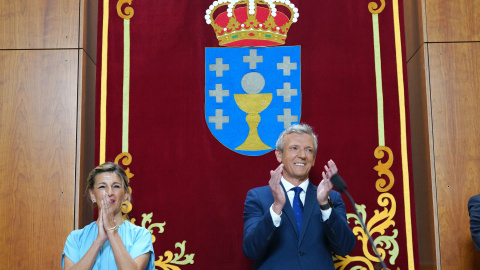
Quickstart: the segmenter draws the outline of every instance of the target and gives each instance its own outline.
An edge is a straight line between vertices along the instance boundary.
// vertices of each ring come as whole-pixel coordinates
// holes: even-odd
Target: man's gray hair
[[[277,150],[283,153],[284,149],[284,136],[288,134],[294,133],[301,134],[305,133],[310,135],[313,137],[314,143],[314,154],[316,154],[318,145],[317,138],[316,134],[313,131],[312,127],[306,124],[297,124],[289,127],[279,135],[279,137],[276,143],[276,150]]]

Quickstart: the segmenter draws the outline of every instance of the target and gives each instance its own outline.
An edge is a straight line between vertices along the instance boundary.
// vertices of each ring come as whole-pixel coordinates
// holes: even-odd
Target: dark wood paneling
[[[95,166],[94,160],[95,160],[95,99],[96,75],[97,39],[98,5],[98,0],[80,0],[81,11],[80,16],[80,34],[79,48],[83,48],[79,52],[80,65],[79,84],[79,107],[77,153],[78,160],[77,165],[77,183],[78,191],[76,195],[76,219],[75,226],[78,230],[93,221],[93,210],[91,202],[85,195],[86,185],[86,179],[89,173]]]
[[[98,7],[98,0],[80,0],[81,9],[80,20],[80,33],[82,33],[80,36],[79,47],[84,49],[89,57],[92,59],[93,63],[96,63],[97,51],[97,47]]]
[[[77,48],[79,37],[79,0],[56,0],[52,1],[46,0],[17,0],[13,1],[2,1],[0,8],[0,49],[35,49],[58,48]]]
[[[95,148],[95,89],[96,67],[94,63],[88,56],[84,50],[78,50],[80,59],[79,68],[80,72],[79,77],[82,80],[79,80],[78,114],[77,147],[77,176],[76,213],[76,222],[75,226],[77,229],[82,228],[93,221],[93,211],[92,204],[88,196],[86,196],[86,181],[88,174],[95,166],[94,162]]]
[[[425,4],[426,12],[425,12],[428,42],[451,42],[480,41],[480,20],[478,19],[480,16],[480,0],[459,0],[455,1],[447,0],[423,0],[427,2]]]
[[[480,262],[480,257],[473,245],[469,229],[469,219],[467,207],[467,201],[473,195],[480,193],[480,109],[480,43],[454,43],[440,44],[429,44],[429,60],[434,148],[436,180],[438,201],[438,212],[440,236],[441,260],[443,270],[457,269],[468,270],[478,269]]]
[[[426,68],[425,61],[426,48],[421,46],[418,52],[412,57],[407,66],[408,74],[409,103],[410,111],[411,143],[412,166],[414,185],[416,216],[416,227],[418,243],[419,261],[421,269],[432,268],[436,268],[437,264],[435,238],[435,219],[437,218],[436,205],[436,196],[433,196],[437,189],[433,186],[431,172],[432,165],[430,155],[430,145],[432,145],[430,140],[429,119],[430,110],[428,105],[430,96],[427,96]]]
[[[37,50],[35,51],[0,51],[0,179],[4,180],[0,188],[0,242],[4,245],[0,249],[1,269],[58,269],[61,255],[66,237],[73,228],[75,161],[75,156],[77,97],[78,55],[77,50]],[[5,243],[11,245],[6,248]]]
[[[418,0],[403,0],[404,12],[404,20],[406,55],[407,60],[411,58],[424,42],[423,33],[424,34],[422,1]]]

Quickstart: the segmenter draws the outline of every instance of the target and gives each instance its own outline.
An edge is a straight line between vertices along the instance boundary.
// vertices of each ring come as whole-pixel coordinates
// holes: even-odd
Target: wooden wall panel
[[[422,269],[437,269],[436,242],[438,235],[437,226],[435,226],[437,218],[436,195],[436,188],[432,180],[432,172],[427,168],[433,168],[431,154],[431,131],[430,126],[431,120],[429,117],[430,113],[430,97],[427,93],[427,88],[429,89],[425,74],[428,73],[425,61],[425,56],[427,51],[425,46],[421,46],[417,52],[410,60],[407,65],[410,117],[411,145],[412,167],[414,183],[415,204],[417,220],[416,221],[416,227],[418,243],[419,263]]]
[[[440,240],[442,270],[459,269],[465,270],[476,269],[480,266],[480,257],[472,242],[469,227],[469,219],[467,207],[468,199],[473,195],[480,193],[480,120],[480,53],[480,43],[439,43],[437,44],[429,44],[429,59],[434,149]]]
[[[0,188],[0,241],[3,245],[0,249],[1,269],[58,269],[61,255],[66,237],[73,228],[73,205],[75,170],[75,152],[76,130],[78,55],[76,50],[46,50],[22,51],[0,51],[0,179],[4,180]],[[5,243],[9,243],[10,247],[4,247]]]
[[[1,1],[0,14],[0,49],[28,49],[59,48],[78,48],[79,34],[79,0],[55,0],[51,1],[47,0],[16,0],[12,1]]]
[[[424,39],[423,35],[424,31],[423,10],[422,3],[424,2],[420,0],[403,0],[404,12],[404,21],[405,37],[406,57],[408,61],[420,48],[423,45]]]
[[[480,20],[478,19],[480,16],[480,0],[458,0],[454,1],[448,0],[422,0],[426,2],[425,7],[426,9],[425,14],[428,42],[455,42],[476,41],[480,41]]]
[[[97,50],[97,31],[98,21],[98,0],[80,0],[80,4],[82,8],[80,10],[80,31],[81,35],[80,36],[79,47],[84,49],[89,57],[90,57],[94,64],[96,64]]]
[[[90,199],[86,194],[86,180],[90,171],[95,167],[95,106],[96,66],[92,60],[83,49],[78,51],[80,60],[79,67],[79,89],[78,103],[77,156],[77,177],[76,181],[77,191],[76,195],[75,228],[80,229],[93,221],[93,207]]]

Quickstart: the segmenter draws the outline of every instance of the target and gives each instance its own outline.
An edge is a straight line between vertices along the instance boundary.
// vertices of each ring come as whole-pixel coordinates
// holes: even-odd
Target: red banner
[[[205,48],[219,48],[226,35],[215,36],[220,31],[228,32],[233,28],[208,19],[222,13],[214,8],[227,1],[103,1],[99,3],[99,34],[97,70],[97,162],[116,161],[131,172],[132,204],[124,207],[134,223],[150,230],[153,235],[157,269],[251,269],[252,262],[242,254],[243,206],[247,190],[268,184],[270,170],[279,166],[272,150],[266,150],[253,155],[233,149],[246,139],[248,132],[230,147],[214,134],[215,120],[213,113],[208,114],[210,90],[227,95],[224,89],[207,88],[206,72],[216,72],[216,66],[210,70]],[[301,109],[296,122],[311,124],[319,138],[316,166],[311,170],[310,179],[314,185],[319,183],[323,166],[329,159],[333,159],[357,204],[384,260],[391,269],[413,269],[417,266],[413,187],[410,169],[408,112],[403,34],[403,2],[365,1],[329,2],[328,1],[291,1],[296,10],[290,8],[288,32],[283,28],[271,28],[268,39],[278,36],[276,47],[297,46],[301,47],[297,70],[301,83],[295,88]],[[336,269],[350,269],[361,266],[372,270],[378,261],[352,209],[344,196],[350,226],[358,239],[355,250],[348,257],[334,257]],[[267,147],[271,147],[265,126],[270,121],[265,110],[258,127],[252,128]],[[232,125],[245,119],[235,120],[233,113],[243,113],[233,101],[231,107],[214,107],[233,114],[227,120]],[[267,88],[270,76],[267,71],[263,76]],[[249,131],[245,122],[239,133]],[[240,34],[231,33],[230,38],[241,38]],[[257,43],[235,43],[240,47]],[[285,113],[286,105],[279,105],[279,110]],[[267,110],[278,105],[267,105]],[[257,80],[261,77],[249,76]]]

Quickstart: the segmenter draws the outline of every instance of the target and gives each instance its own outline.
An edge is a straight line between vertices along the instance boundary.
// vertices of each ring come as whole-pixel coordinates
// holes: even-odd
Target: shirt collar
[[[284,187],[287,192],[291,190],[291,189],[296,186],[293,185],[289,182],[282,176],[281,181]],[[302,189],[305,193],[306,192],[309,184],[309,179],[307,179],[299,185]]]

